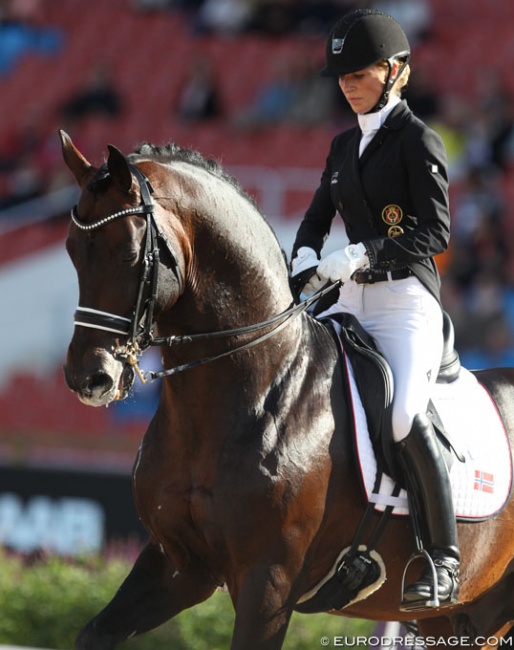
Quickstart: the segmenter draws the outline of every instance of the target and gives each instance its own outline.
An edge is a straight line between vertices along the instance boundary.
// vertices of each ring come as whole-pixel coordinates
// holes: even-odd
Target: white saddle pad
[[[462,369],[459,378],[450,384],[436,384],[432,398],[446,430],[460,453],[465,457],[465,462],[460,462],[455,458],[450,474],[456,516],[462,520],[481,520],[497,514],[505,505],[510,495],[512,483],[512,461],[510,447],[506,431],[495,404],[487,391],[468,370]],[[363,483],[368,500],[376,504],[376,509],[382,511],[388,505],[394,506],[393,514],[406,516],[409,512],[406,493],[403,489],[398,496],[391,496],[396,483],[389,477],[384,475],[377,493],[373,493],[377,470],[377,463],[369,436],[366,418],[349,360],[346,356],[355,424],[356,446]]]

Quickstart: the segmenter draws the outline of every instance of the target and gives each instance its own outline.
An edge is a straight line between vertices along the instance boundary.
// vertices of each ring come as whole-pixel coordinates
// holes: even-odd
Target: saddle
[[[353,315],[344,312],[333,314],[321,320],[331,332],[340,350],[341,346],[350,361],[366,415],[370,437],[377,458],[383,459],[384,469],[398,484],[403,485],[402,474],[397,464],[393,447],[391,415],[394,387],[391,369],[383,355],[377,350],[374,340]],[[437,383],[450,383],[458,378],[461,366],[458,354],[454,347],[454,329],[449,315],[443,311],[443,327],[444,347],[437,379]],[[460,456],[448,434],[431,400],[426,411],[433,424],[447,462],[451,465],[453,452],[458,458]]]

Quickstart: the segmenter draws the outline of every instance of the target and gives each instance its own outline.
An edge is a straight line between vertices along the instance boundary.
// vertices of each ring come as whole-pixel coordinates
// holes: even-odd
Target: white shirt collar
[[[395,94],[392,94],[389,101],[381,110],[373,113],[363,114],[357,114],[358,122],[362,132],[365,133],[376,131],[383,125],[387,117],[392,110],[401,100],[399,96]]]

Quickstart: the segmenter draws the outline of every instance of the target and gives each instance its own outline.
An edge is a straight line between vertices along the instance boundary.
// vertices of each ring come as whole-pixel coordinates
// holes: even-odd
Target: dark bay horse
[[[189,607],[200,603],[225,584],[236,612],[231,650],[280,650],[295,603],[327,574],[341,550],[351,544],[364,510],[350,433],[350,417],[343,393],[343,373],[334,340],[324,325],[305,313],[295,314],[285,258],[269,225],[253,203],[218,165],[176,145],[157,147],[148,144],[126,157],[111,145],[106,163],[96,169],[61,131],[64,158],[82,191],[73,213],[66,245],[78,275],[80,300],[65,367],[66,382],[84,403],[97,407],[125,397],[130,389],[141,350],[151,343],[161,342],[164,373],[160,403],[142,442],[133,470],[134,499],[150,538],[124,583],[105,609],[83,628],[75,646],[81,650],[108,650],[132,636],[150,630]],[[451,639],[457,634],[471,638],[504,634],[514,620],[514,502],[485,523],[459,524],[459,540],[463,558],[459,604],[450,607],[420,611],[416,615],[421,634]],[[402,517],[390,521],[376,547],[387,568],[387,581],[373,595],[342,610],[341,615],[377,620],[410,620],[413,614],[399,611],[403,568],[415,548],[410,523]],[[514,435],[514,371],[489,370],[478,375],[498,405],[511,439]],[[490,647],[476,639],[465,647]],[[251,325],[265,323],[256,331]]]

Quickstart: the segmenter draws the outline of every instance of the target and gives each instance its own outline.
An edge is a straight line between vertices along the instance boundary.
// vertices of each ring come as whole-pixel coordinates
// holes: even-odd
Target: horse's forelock
[[[95,193],[104,191],[107,189],[110,179],[110,175],[106,164],[104,164],[98,168],[95,174],[89,181],[87,187],[88,190]]]

